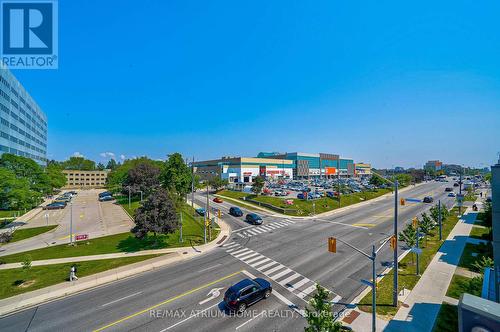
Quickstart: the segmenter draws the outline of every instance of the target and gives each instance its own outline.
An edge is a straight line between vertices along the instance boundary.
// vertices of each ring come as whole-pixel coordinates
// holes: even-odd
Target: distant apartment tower
[[[20,83],[4,65],[0,61],[0,155],[4,153],[9,153],[30,158],[41,164],[46,164],[47,158],[47,118],[36,103]]]
[[[64,175],[65,174],[67,182],[65,188],[79,188],[83,189],[100,188],[105,188],[107,180],[108,170],[99,171],[99,170],[88,171],[72,170],[63,170]]]
[[[438,171],[442,170],[443,166],[443,164],[441,161],[437,160],[430,160],[432,161],[428,161],[424,166],[424,170],[433,171]]]

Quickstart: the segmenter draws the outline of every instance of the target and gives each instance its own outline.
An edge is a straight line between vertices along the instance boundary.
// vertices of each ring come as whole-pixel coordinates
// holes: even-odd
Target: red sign
[[[88,234],[82,234],[80,235],[76,235],[75,239],[77,240],[75,241],[86,240],[89,238]]]

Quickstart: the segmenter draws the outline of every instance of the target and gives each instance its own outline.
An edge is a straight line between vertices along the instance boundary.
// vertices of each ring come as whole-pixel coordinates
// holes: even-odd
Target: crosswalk
[[[261,254],[243,246],[235,242],[230,242],[222,246],[229,254],[248,265],[254,268],[282,286],[289,291],[301,299],[307,302],[306,297],[310,296],[316,288],[316,283],[308,278],[285,266]],[[335,294],[332,303],[336,303],[340,301],[342,297]]]
[[[240,231],[236,230],[232,233],[235,234],[241,238],[249,238],[263,233],[267,233],[296,223],[295,221],[286,219],[282,221],[273,221],[263,225],[243,229]]]

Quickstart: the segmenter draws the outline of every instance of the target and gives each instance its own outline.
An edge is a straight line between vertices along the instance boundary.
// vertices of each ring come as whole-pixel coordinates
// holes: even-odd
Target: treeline
[[[52,160],[48,162],[48,165],[56,165],[65,170],[79,170],[83,171],[102,170],[107,169],[112,170],[118,167],[120,164],[115,161],[114,159],[110,159],[106,165],[90,160],[83,157],[78,157],[72,156],[68,160],[59,162],[59,161]]]
[[[30,209],[40,204],[44,196],[52,194],[56,188],[59,188],[65,185],[66,179],[62,171],[62,167],[54,163],[50,163],[45,167],[41,166],[31,159],[11,154],[6,153],[1,155],[0,160],[0,209],[5,210],[25,210]]]

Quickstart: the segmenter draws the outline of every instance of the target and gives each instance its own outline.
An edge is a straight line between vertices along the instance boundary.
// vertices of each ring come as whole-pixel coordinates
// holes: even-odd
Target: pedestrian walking
[[[77,269],[75,265],[73,265],[70,270],[70,280],[71,282],[75,280],[78,280],[78,277],[76,275]]]

